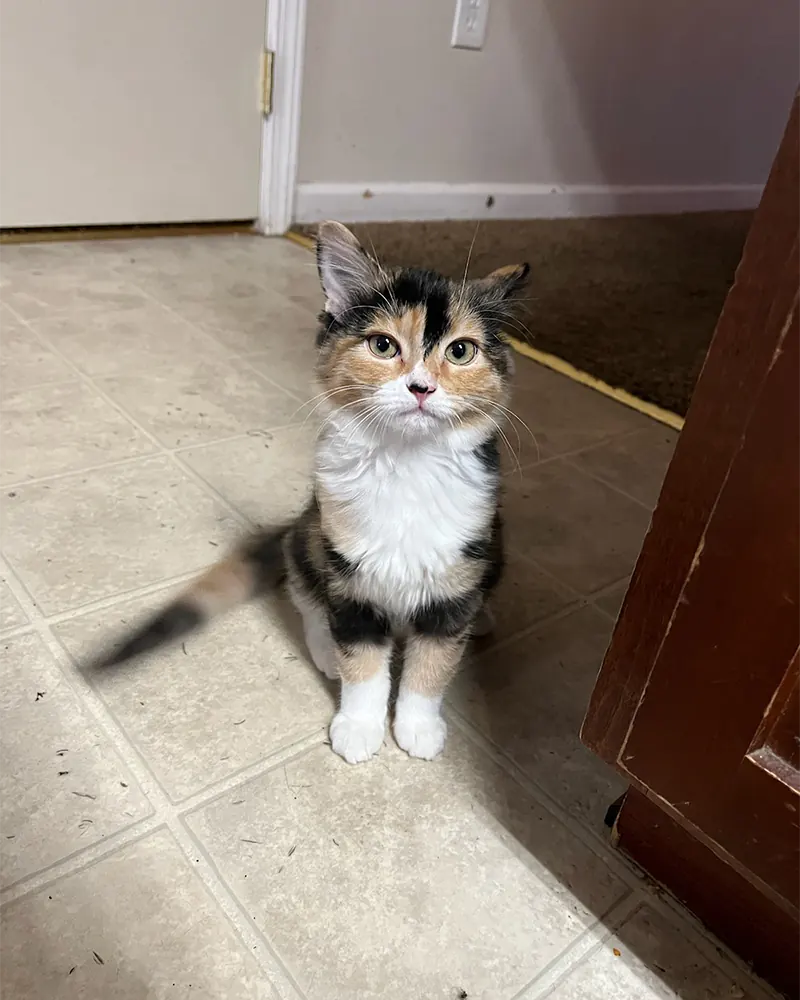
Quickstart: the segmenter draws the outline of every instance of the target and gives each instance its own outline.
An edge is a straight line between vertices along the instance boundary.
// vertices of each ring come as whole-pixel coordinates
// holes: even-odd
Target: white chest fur
[[[495,502],[494,483],[474,449],[475,443],[464,438],[411,445],[390,445],[348,441],[345,436],[335,435],[318,444],[316,471],[318,484],[336,506],[338,525],[336,544],[344,557],[358,566],[358,587],[365,599],[373,601],[396,614],[405,615],[422,604],[441,595],[437,582],[462,556],[463,546],[483,533],[494,515]]]

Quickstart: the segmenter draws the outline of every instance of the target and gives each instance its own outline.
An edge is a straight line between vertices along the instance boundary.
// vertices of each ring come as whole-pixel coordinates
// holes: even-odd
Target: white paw
[[[431,760],[438,756],[444,748],[447,732],[446,721],[438,714],[408,712],[398,714],[394,723],[394,734],[398,745],[412,757]]]
[[[383,742],[385,727],[383,721],[367,718],[355,718],[338,712],[332,721],[330,728],[330,735],[332,750],[351,764],[365,762],[378,752]]]

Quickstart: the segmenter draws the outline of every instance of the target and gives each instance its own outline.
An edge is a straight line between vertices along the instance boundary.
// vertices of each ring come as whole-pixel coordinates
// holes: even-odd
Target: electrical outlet
[[[481,49],[485,41],[488,17],[489,0],[457,0],[451,40],[451,47],[474,49]]]

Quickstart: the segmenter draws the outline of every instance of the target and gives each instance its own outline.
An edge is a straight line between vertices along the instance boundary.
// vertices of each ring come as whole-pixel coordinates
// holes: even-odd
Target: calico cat
[[[249,539],[233,555],[201,576],[182,596],[112,654],[105,664],[117,663],[183,635],[221,611],[285,581],[302,617],[309,654],[326,677],[341,679],[341,701],[330,728],[331,748],[351,764],[368,760],[382,746],[390,689],[389,667],[394,640],[404,639],[404,663],[393,724],[397,744],[415,758],[434,759],[444,746],[447,726],[440,712],[443,695],[471,635],[485,625],[485,601],[500,578],[503,562],[499,500],[500,470],[498,441],[509,395],[513,358],[501,335],[528,274],[528,265],[504,267],[481,280],[456,282],[422,269],[384,270],[341,223],[326,222],[318,229],[317,262],[326,302],[319,328],[317,373],[325,416],[317,438],[311,500],[293,525]]]

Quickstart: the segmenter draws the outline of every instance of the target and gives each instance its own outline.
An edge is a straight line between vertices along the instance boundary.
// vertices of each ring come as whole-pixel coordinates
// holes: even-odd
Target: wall
[[[449,48],[455,0],[309,0],[299,158],[298,213],[310,219],[350,206],[350,218],[440,216],[443,204],[468,215],[492,213],[484,207],[487,194],[495,193],[495,209],[510,214],[554,214],[568,214],[584,205],[623,211],[643,208],[719,207],[754,202],[766,176],[798,81],[798,17],[795,0],[677,0],[659,4],[638,0],[493,0],[485,49],[476,52]]]

